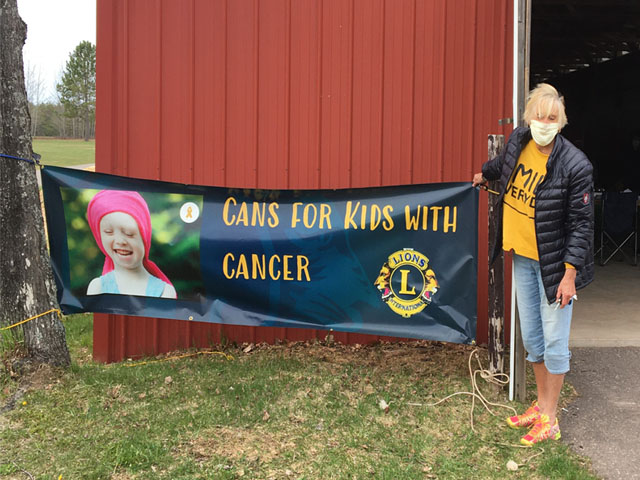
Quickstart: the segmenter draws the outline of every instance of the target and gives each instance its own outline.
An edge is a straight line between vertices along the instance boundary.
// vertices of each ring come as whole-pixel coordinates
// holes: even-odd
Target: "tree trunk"
[[[85,110],[84,115],[84,140],[86,143],[89,139],[90,133],[90,115],[88,110]]]
[[[64,115],[64,111],[59,103],[56,107],[57,117],[57,121],[59,129],[59,133],[58,136],[62,138],[66,138],[67,134],[67,119]]]
[[[32,120],[32,126],[31,133],[32,137],[37,135],[38,114],[39,106],[40,105],[37,105],[33,104],[32,113],[33,111]]]
[[[6,326],[58,307],[55,290],[44,233],[41,207],[35,167],[28,162],[0,157],[0,325]],[[22,50],[26,37],[26,25],[19,16],[16,0],[0,0],[0,116],[0,153],[30,159],[32,155],[30,124],[24,78]],[[66,343],[65,331],[55,312],[23,324],[26,350],[31,360],[65,367],[71,363]]]

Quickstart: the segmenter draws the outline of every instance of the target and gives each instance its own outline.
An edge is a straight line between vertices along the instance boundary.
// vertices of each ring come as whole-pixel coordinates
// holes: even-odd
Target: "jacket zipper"
[[[536,200],[536,207],[537,205],[537,193],[541,186],[548,180],[550,171],[548,167],[552,165],[554,158],[554,153],[556,150],[557,144],[554,144],[554,148],[549,156],[547,163],[547,169],[545,173],[545,177],[534,189],[534,196]],[[534,206],[534,227],[536,238],[536,247],[538,255],[538,263],[540,263],[541,256],[539,248],[538,236],[537,229],[537,214],[538,210]],[[557,142],[557,136],[556,139]],[[543,284],[544,287],[544,281]]]

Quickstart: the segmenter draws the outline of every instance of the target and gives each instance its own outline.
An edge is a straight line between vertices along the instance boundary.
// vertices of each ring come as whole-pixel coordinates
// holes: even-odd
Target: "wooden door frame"
[[[513,122],[514,128],[522,125],[525,102],[526,96],[529,90],[531,29],[531,16],[532,0],[514,0],[513,79]],[[526,399],[526,367],[525,354],[517,314],[515,287],[515,281],[512,265],[511,274],[512,282],[511,297],[510,375],[509,392],[509,400],[517,399],[523,403]]]

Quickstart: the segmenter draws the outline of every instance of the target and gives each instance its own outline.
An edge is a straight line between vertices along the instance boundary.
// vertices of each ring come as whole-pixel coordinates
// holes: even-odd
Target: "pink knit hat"
[[[87,219],[96,242],[105,257],[102,275],[114,270],[114,262],[106,252],[101,240],[100,228],[100,221],[105,215],[115,212],[124,212],[136,220],[144,245],[144,254],[143,265],[148,272],[171,285],[170,281],[157,265],[149,259],[149,253],[151,242],[151,221],[148,207],[144,199],[139,193],[132,191],[102,190],[95,195],[90,202],[87,209]]]

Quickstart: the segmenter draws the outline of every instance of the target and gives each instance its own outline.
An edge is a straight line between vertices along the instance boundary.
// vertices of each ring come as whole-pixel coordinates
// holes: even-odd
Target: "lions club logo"
[[[405,317],[409,317],[420,312],[431,303],[433,296],[438,290],[439,286],[434,272],[429,266],[429,259],[421,253],[409,248],[405,248],[391,254],[383,265],[374,284],[380,292],[382,300],[396,313]]]

